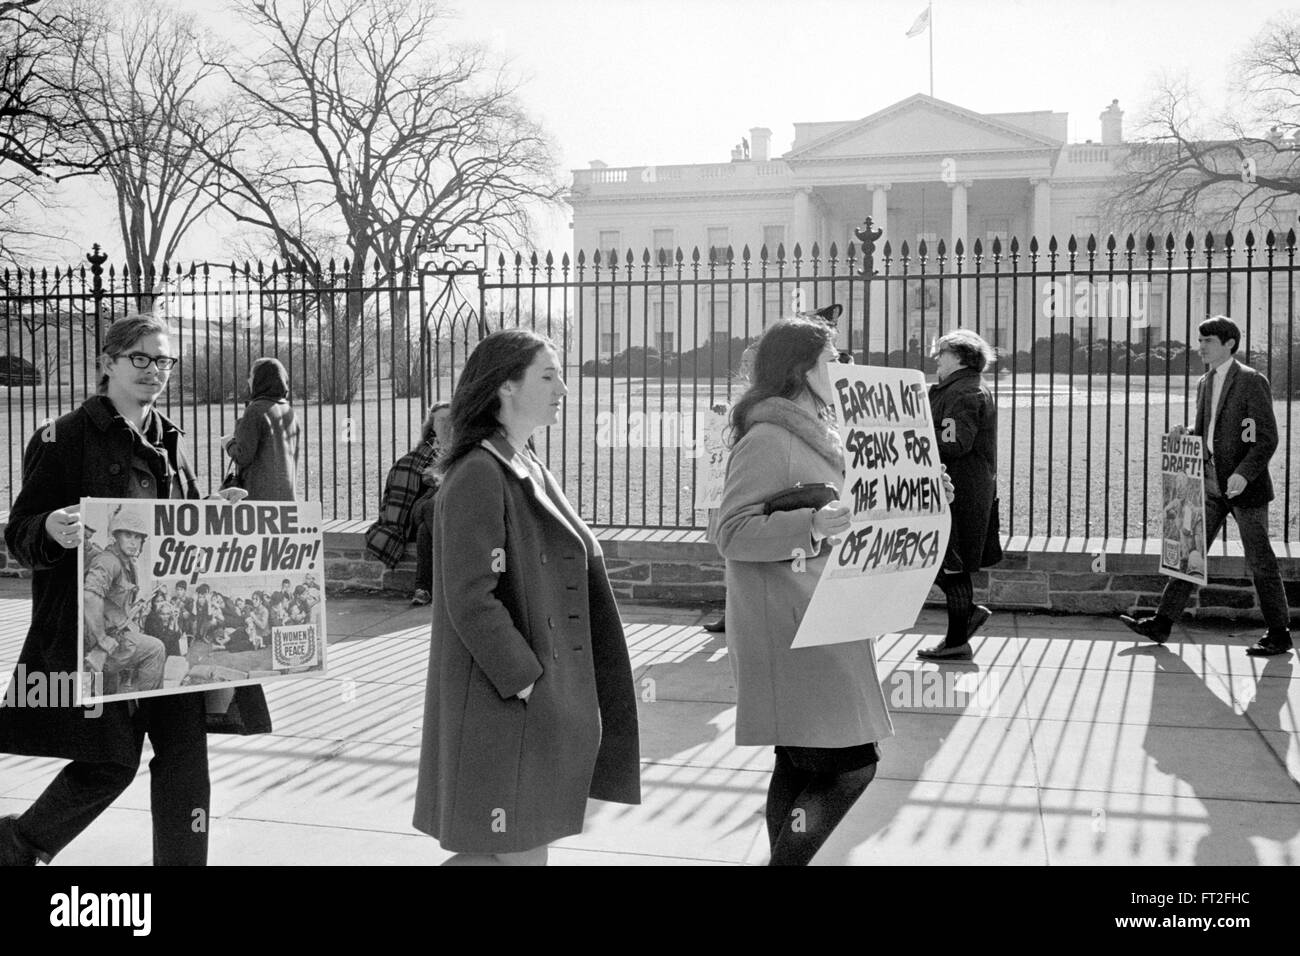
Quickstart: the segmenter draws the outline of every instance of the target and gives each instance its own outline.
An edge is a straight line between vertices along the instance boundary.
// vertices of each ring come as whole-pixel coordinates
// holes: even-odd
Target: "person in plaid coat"
[[[442,448],[436,431],[435,418],[441,412],[446,416],[450,407],[448,402],[439,402],[432,406],[423,424],[420,444],[395,462],[387,476],[378,518],[365,533],[366,549],[391,570],[404,558],[408,542],[415,540],[417,529],[415,504],[432,489],[431,468],[436,462]]]

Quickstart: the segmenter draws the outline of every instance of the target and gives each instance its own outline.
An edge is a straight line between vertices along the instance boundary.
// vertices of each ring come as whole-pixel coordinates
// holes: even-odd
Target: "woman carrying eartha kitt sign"
[[[947,548],[950,526],[947,492],[922,372],[878,367],[834,365],[831,369],[838,428],[845,450],[845,480],[839,501],[850,510],[851,528],[837,540],[796,636],[793,647],[840,643],[907,629],[915,623]]]

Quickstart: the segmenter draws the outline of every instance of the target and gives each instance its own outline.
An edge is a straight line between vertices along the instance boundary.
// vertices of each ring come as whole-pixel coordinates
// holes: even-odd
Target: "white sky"
[[[904,37],[925,0],[532,0],[460,0],[448,36],[485,43],[525,79],[521,98],[554,138],[564,174],[597,158],[613,166],[728,161],[731,147],[755,125],[772,129],[774,157],[790,148],[795,121],[853,120],[928,88],[929,36]],[[1099,112],[1116,97],[1124,109],[1126,130],[1132,130],[1160,72],[1187,72],[1209,108],[1223,108],[1230,65],[1270,16],[1287,9],[1275,2],[1204,0],[937,0],[934,4],[934,95],[979,112],[1050,110],[1070,113],[1070,140],[1100,139]],[[51,248],[50,263],[98,241],[112,253],[119,248],[111,203],[78,186],[58,222],[73,244]],[[217,223],[194,231],[184,244],[183,258],[227,259],[229,241]],[[537,237],[539,248],[569,249],[568,215],[552,215]],[[216,30],[230,22],[213,0],[184,0]]]

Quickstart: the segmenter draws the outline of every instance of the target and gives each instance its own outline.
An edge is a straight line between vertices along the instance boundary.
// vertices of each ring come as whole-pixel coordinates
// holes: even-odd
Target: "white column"
[[[1048,243],[1052,233],[1051,220],[1051,186],[1048,179],[1031,179],[1030,183],[1033,188],[1033,235],[1038,239],[1040,251],[1046,253]],[[1022,244],[1022,250],[1028,252],[1028,242]]]
[[[787,257],[792,259],[794,244],[798,244],[803,247],[810,247],[813,236],[813,214],[811,196],[811,190],[805,186],[795,190],[793,209],[793,230],[786,248]],[[805,255],[808,250],[803,248]],[[774,251],[768,250],[774,255]]]
[[[972,253],[968,225],[968,190],[973,184],[972,180],[950,182],[951,196],[951,230],[947,248],[951,269],[956,271],[956,248],[958,239],[961,239],[964,255],[962,265],[963,271],[970,271]],[[973,282],[962,281],[960,308],[956,296],[951,297],[949,306],[952,322],[945,330],[961,326],[965,315],[974,315],[974,310],[969,298],[974,292]]]
[[[876,183],[869,186],[872,192],[872,214],[873,226],[882,230],[881,238],[877,243],[875,254],[876,270],[883,273],[882,263],[884,242],[889,239],[888,226],[888,193],[891,183]],[[868,350],[886,350],[884,341],[885,315],[884,285],[880,281],[872,284],[870,300],[871,327],[866,334]]]
[[[967,189],[971,185],[971,181],[959,181],[948,184],[951,191],[951,230],[948,242],[948,250],[950,255],[955,255],[955,246],[957,239],[961,239],[964,247],[969,245],[967,234],[968,229],[967,216]]]

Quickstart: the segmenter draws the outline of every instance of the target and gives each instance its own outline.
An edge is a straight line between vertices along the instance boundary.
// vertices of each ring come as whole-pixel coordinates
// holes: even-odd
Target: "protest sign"
[[[234,687],[299,674],[325,675],[326,658],[323,549],[319,503],[204,500],[81,499],[85,539],[79,551],[79,704]]]
[[[851,509],[851,529],[833,543],[831,555],[800,625],[793,647],[842,643],[911,628],[933,584],[946,551],[951,519],[943,490],[942,473],[924,377],[921,371],[835,364],[830,367],[839,432],[845,446],[846,472],[840,502]]]
[[[1163,526],[1160,571],[1164,574],[1203,586],[1208,583],[1205,519],[1205,493],[1203,439],[1197,436],[1168,434],[1161,437],[1162,519]]]
[[[729,452],[726,443],[726,430],[728,426],[729,410],[725,405],[716,405],[706,414],[700,417],[698,447],[701,451],[698,460],[698,475],[694,503],[695,511],[705,511],[719,508],[722,500]]]

